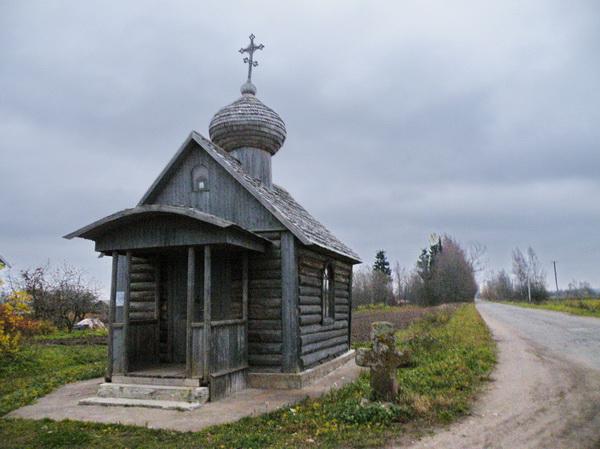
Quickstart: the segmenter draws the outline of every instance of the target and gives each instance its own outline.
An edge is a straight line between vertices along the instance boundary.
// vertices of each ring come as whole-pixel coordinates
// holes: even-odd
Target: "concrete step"
[[[166,386],[196,387],[200,387],[200,379],[190,378],[163,377],[130,375],[125,376],[119,375],[114,375],[112,378],[112,383],[123,384],[153,385]]]
[[[79,401],[80,405],[112,406],[129,407],[134,407],[155,408],[168,410],[189,411],[196,409],[202,406],[202,402],[188,402],[178,401],[156,400],[135,399],[123,398],[114,398],[90,397]]]
[[[167,386],[161,385],[127,384],[116,383],[101,383],[98,390],[97,396],[101,398],[109,398],[128,399],[151,400],[187,402],[194,403],[196,402],[203,403],[207,401],[209,396],[209,391],[207,387]]]

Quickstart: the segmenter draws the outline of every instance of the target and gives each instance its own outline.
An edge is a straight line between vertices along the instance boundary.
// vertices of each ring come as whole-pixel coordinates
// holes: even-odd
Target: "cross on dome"
[[[246,48],[241,48],[239,51],[241,54],[248,53],[250,57],[244,57],[243,62],[248,64],[248,77],[247,82],[251,83],[252,68],[258,66],[258,61],[253,61],[253,55],[256,50],[262,50],[265,46],[262,44],[256,45],[254,44],[255,34],[249,35],[250,43]]]

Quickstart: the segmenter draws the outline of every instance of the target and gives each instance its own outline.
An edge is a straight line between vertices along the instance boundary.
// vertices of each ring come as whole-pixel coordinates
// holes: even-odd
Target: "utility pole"
[[[528,275],[527,281],[528,295],[528,300],[530,304],[531,302],[531,290],[530,279]]]
[[[555,260],[551,262],[553,262],[554,274],[555,278],[555,282],[557,297],[559,296],[559,289],[557,279],[557,275],[556,262]]]

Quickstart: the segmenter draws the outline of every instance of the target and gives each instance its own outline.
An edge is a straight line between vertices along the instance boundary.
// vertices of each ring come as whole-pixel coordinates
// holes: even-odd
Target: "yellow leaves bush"
[[[21,329],[31,322],[27,315],[31,312],[30,304],[31,300],[30,296],[24,292],[12,292],[0,306],[0,358],[13,355],[19,350],[21,338]]]

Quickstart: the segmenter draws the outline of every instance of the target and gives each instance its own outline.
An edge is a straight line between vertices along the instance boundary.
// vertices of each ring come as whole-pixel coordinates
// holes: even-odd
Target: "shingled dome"
[[[242,97],[217,112],[212,119],[209,126],[209,132],[212,142],[228,152],[240,148],[257,148],[268,152],[273,155],[280,149],[286,138],[286,131],[285,124],[279,115],[260,101],[255,95],[256,89],[252,83],[246,83],[241,87]]]

